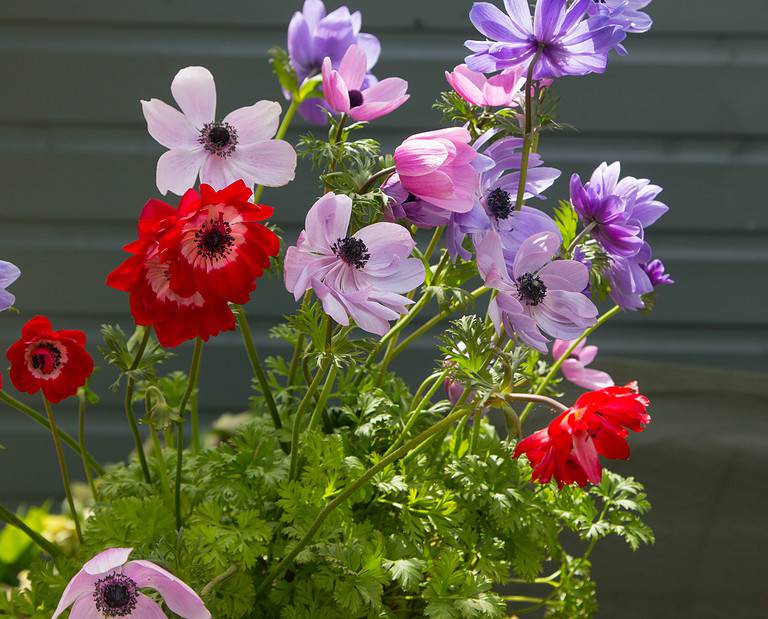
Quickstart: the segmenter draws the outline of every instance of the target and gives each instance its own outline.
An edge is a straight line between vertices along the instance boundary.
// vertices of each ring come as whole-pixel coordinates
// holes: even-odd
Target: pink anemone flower
[[[476,150],[469,144],[471,137],[468,129],[458,127],[416,134],[409,137],[395,150],[394,159],[398,179],[404,189],[415,197],[427,202],[436,207],[450,212],[465,213],[473,208],[479,188],[479,176],[473,164],[478,155]]]
[[[509,337],[518,336],[525,343],[543,352],[547,352],[547,340],[542,331],[555,338],[575,339],[587,328],[595,324],[598,312],[591,300],[582,293],[588,283],[589,269],[578,261],[554,259],[561,245],[560,235],[547,231],[535,234],[524,241],[516,254],[511,270],[506,266],[499,233],[491,230],[477,248],[478,269],[486,284],[498,292],[489,306],[489,313],[498,333],[504,327]]]
[[[326,101],[334,112],[346,114],[357,121],[371,121],[388,114],[400,107],[410,98],[407,94],[408,82],[400,78],[388,78],[373,84],[366,88],[362,88],[367,73],[368,59],[365,51],[357,45],[351,45],[342,59],[338,70],[333,69],[331,59],[326,57],[322,66],[323,90]]]
[[[472,70],[465,64],[460,64],[451,72],[446,71],[445,76],[452,88],[468,103],[481,107],[507,107],[519,105],[521,92],[525,84],[525,79],[517,69],[506,70],[489,78],[483,74]]]
[[[584,389],[591,391],[609,387],[615,384],[610,375],[606,372],[585,367],[595,359],[598,352],[598,347],[591,345],[586,345],[586,339],[578,344],[569,357],[561,364],[561,371],[566,380]],[[557,339],[552,345],[552,358],[557,359],[563,356],[572,342]]]
[[[347,233],[352,209],[352,200],[347,196],[329,192],[315,203],[307,214],[305,229],[301,232],[296,245],[288,248],[285,260],[285,287],[298,300],[310,287],[320,300],[326,313],[339,324],[348,326],[350,315],[361,329],[379,335],[384,335],[389,329],[389,321],[399,318],[413,301],[402,295],[423,283],[426,271],[421,260],[409,257],[415,244],[408,230],[398,224],[381,222],[364,227],[353,234]]]
[[[247,107],[236,109],[220,121],[216,120],[216,89],[213,75],[205,67],[188,67],[179,71],[172,81],[171,91],[182,112],[157,99],[141,102],[149,133],[157,142],[169,149],[157,162],[156,183],[159,190],[164,196],[168,191],[181,195],[194,184],[198,174],[202,182],[220,190],[241,178],[250,188],[257,184],[273,187],[283,186],[294,179],[296,164],[296,153],[288,142],[272,139],[277,132],[281,108],[278,103],[264,100]]]
[[[149,561],[139,560],[127,561],[133,548],[112,548],[102,552],[84,564],[82,569],[69,582],[51,619],[57,619],[68,607],[73,606],[68,619],[95,619],[119,617],[127,619],[168,619],[158,602],[139,591],[145,588],[156,590],[163,599],[169,610],[184,619],[210,619],[211,615],[200,598],[190,587],[167,571]]]

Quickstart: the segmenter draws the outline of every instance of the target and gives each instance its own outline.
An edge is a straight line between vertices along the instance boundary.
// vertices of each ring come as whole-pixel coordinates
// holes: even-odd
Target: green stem
[[[435,230],[425,251],[423,256],[423,260],[425,267],[429,268],[430,264],[431,257],[439,242],[444,232],[445,226],[438,226]]]
[[[593,221],[583,228],[575,237],[566,250],[564,255],[569,256],[571,254],[581,240],[588,234],[597,226],[597,222]]]
[[[385,177],[389,176],[396,171],[395,166],[391,166],[378,171],[369,178],[360,188],[356,193],[360,195],[367,193],[373,186],[377,181]]]
[[[188,402],[197,385],[199,374],[200,364],[202,352],[202,340],[198,337],[195,341],[195,346],[192,357],[189,374],[187,388],[184,393],[179,408],[178,415],[179,419],[177,423],[177,461],[175,485],[175,513],[177,530],[181,529],[183,525],[181,513],[181,483],[183,463],[183,447],[184,413]]]
[[[205,585],[201,591],[201,596],[205,598],[217,587],[222,583],[235,574],[238,570],[238,566],[232,563],[224,572],[218,575]]]
[[[301,430],[301,422],[315,394],[328,371],[331,361],[331,357],[326,357],[323,361],[320,368],[315,375],[306,392],[295,414],[293,423],[291,445],[290,453],[291,455],[289,480],[295,479],[298,472],[299,448],[299,442]]]
[[[517,196],[515,210],[519,210],[522,208],[527,180],[527,175],[533,136],[533,117],[532,86],[534,70],[543,52],[543,46],[540,45],[528,68],[525,89],[525,132],[521,163],[520,176]]]
[[[617,305],[598,318],[596,324],[585,330],[583,334],[571,343],[571,344],[561,357],[557,359],[534,393],[534,395],[540,395],[557,373],[565,360],[569,358],[572,353],[579,344],[595,331],[612,317],[621,311],[621,308]],[[524,422],[535,404],[532,400],[524,409],[520,416],[520,424]]]
[[[72,494],[67,466],[63,452],[56,422],[50,404],[46,398],[42,395],[43,404],[46,411],[56,452],[65,493],[74,522],[78,541],[82,544],[83,540],[81,527]]]
[[[260,386],[275,427],[278,431],[283,427],[276,404],[265,372],[254,344],[251,330],[246,315],[245,310],[242,306],[236,305],[233,308],[251,366],[254,374]]]
[[[167,473],[165,459],[162,446],[159,439],[157,431],[154,426],[150,426],[150,434],[153,448],[158,464],[158,474],[162,491],[165,498],[170,502],[172,496],[170,486],[169,478]]]
[[[30,539],[55,560],[63,556],[62,550],[38,533],[32,529],[20,518],[15,514],[11,512],[4,507],[0,505],[0,519],[4,520],[9,525],[18,529],[27,535]]]
[[[301,357],[301,353],[304,346],[304,333],[298,333],[297,340],[294,346],[288,373],[286,384],[289,388],[292,386],[296,376],[297,371],[300,365]],[[309,307],[311,300],[311,293],[308,291],[304,296],[302,303],[301,311],[304,312]]]
[[[297,98],[293,98],[285,114],[276,134],[274,139],[283,139],[301,102]],[[256,187],[254,195],[254,203],[258,203],[262,196],[264,189],[263,184]]]
[[[137,369],[142,359],[151,335],[151,329],[146,327],[133,361],[127,372],[126,390],[124,400],[124,409],[134,441],[138,457],[146,483],[151,483],[151,477],[144,451],[143,444],[137,421],[133,411],[133,401],[134,380],[131,373]]]
[[[482,409],[478,408],[473,417],[473,421],[472,432],[470,438],[470,442],[469,451],[472,455],[475,453],[480,434],[482,415]]]
[[[309,423],[308,432],[312,432],[317,426],[324,410],[333,388],[337,371],[336,365],[332,364],[329,369],[324,385],[317,402]]]
[[[85,414],[86,408],[85,401],[85,397],[82,393],[78,395],[79,402],[78,419],[78,434],[81,458],[86,478],[88,484],[94,501],[97,501],[97,492],[88,461],[87,452],[85,445]]]

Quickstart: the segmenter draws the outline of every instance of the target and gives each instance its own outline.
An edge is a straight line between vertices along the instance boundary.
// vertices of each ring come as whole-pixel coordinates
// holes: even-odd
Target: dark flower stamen
[[[352,237],[339,238],[331,247],[331,251],[346,263],[354,267],[358,270],[364,268],[370,258],[370,255],[364,242],[358,238]]]
[[[348,95],[350,103],[350,108],[358,107],[363,104],[364,98],[362,92],[358,90],[348,90]]]
[[[96,609],[106,617],[124,617],[132,614],[136,607],[138,596],[138,587],[134,580],[122,574],[112,573],[95,583],[93,596]]]
[[[204,258],[211,260],[215,260],[231,253],[234,242],[234,238],[231,233],[231,225],[223,220],[223,214],[220,214],[218,220],[210,220],[203,223],[201,227],[195,234],[195,238],[200,255]]]
[[[542,302],[546,295],[547,290],[546,286],[540,277],[527,272],[517,279],[517,288],[520,300],[529,305],[537,306]]]
[[[508,192],[500,188],[496,188],[488,194],[487,199],[488,208],[493,216],[497,219],[507,219],[512,212],[512,203],[510,195]]]
[[[30,356],[31,364],[33,369],[45,375],[53,373],[60,365],[62,355],[60,350],[52,343],[38,343]]]
[[[201,134],[198,141],[202,144],[206,151],[224,158],[229,157],[235,151],[238,140],[236,129],[227,122],[214,122],[205,124],[201,130]]]

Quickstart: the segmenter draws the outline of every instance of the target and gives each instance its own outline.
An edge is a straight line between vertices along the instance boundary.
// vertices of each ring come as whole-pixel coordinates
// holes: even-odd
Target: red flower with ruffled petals
[[[219,296],[204,296],[198,292],[183,296],[171,289],[169,275],[170,265],[160,254],[160,239],[177,224],[177,209],[159,200],[149,200],[141,213],[138,225],[139,239],[123,247],[127,252],[134,254],[108,275],[107,284],[116,289],[129,293],[131,312],[137,324],[154,327],[159,342],[166,347],[174,347],[188,340],[199,337],[205,341],[223,331],[235,329],[235,320],[227,302]]]
[[[256,281],[270,264],[270,259],[279,253],[279,238],[261,223],[273,214],[273,208],[249,202],[252,192],[241,179],[219,191],[214,191],[210,185],[200,184],[200,194],[191,189],[184,195],[179,206],[177,223],[161,240],[161,256],[170,263],[170,288],[178,294],[187,297],[199,292],[205,297],[214,295],[237,304],[245,304],[256,286]]]
[[[12,382],[19,391],[33,394],[42,389],[45,398],[52,403],[57,403],[66,398],[75,395],[79,387],[83,386],[95,367],[90,354],[85,350],[86,336],[81,330],[66,330],[54,331],[50,320],[43,316],[36,316],[26,323],[22,329],[22,337],[9,348],[6,355],[11,364],[9,375]]]
[[[556,417],[547,427],[520,441],[513,456],[518,457],[524,453],[533,467],[532,480],[547,484],[553,477],[560,488],[575,483],[583,487],[589,482],[596,484],[602,480],[602,469],[598,455],[611,459],[629,459],[630,450],[626,439],[631,431],[642,432],[651,419],[646,410],[650,401],[638,392],[637,383],[630,383],[624,387],[614,386],[586,393],[579,398],[573,406]]]

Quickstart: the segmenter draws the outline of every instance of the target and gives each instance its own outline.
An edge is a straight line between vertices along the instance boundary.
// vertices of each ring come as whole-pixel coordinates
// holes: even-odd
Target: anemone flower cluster
[[[204,340],[222,331],[234,329],[234,318],[228,303],[247,303],[257,281],[279,250],[279,238],[262,223],[272,215],[273,208],[249,202],[252,192],[241,180],[219,191],[203,183],[199,193],[191,188],[182,197],[178,209],[156,200],[149,201],[142,212],[138,226],[139,238],[124,248],[131,256],[108,276],[107,285],[129,293],[132,313],[137,324],[154,327],[160,343],[168,347],[174,347],[185,341],[198,337]]]
[[[614,386],[587,393],[578,398],[574,405],[559,415],[545,428],[529,436],[518,443],[514,456],[526,455],[533,469],[532,480],[544,484],[554,479],[560,488],[575,483],[583,487],[589,482],[599,484],[603,476],[599,455],[611,459],[629,459],[630,450],[626,440],[630,431],[642,432],[650,421],[650,417],[646,411],[650,401],[639,393],[635,382],[622,387]]]
[[[157,162],[156,181],[158,189],[164,196],[168,191],[180,195],[193,185],[199,175],[200,181],[220,190],[241,178],[250,188],[255,184],[273,187],[283,186],[295,178],[296,154],[289,142],[272,139],[277,132],[281,108],[277,102],[260,101],[250,106],[236,109],[219,121],[216,120],[217,95],[213,75],[205,67],[187,67],[178,72],[171,83],[171,92],[182,112],[157,99],[141,102],[149,133],[157,142],[169,149]]]
[[[349,197],[329,192],[315,203],[307,214],[305,229],[301,232],[296,245],[288,248],[285,261],[285,285],[297,300],[310,288],[321,302],[326,313],[339,324],[348,325],[350,316],[361,329],[379,335],[385,334],[389,329],[389,322],[404,314],[412,301],[403,295],[423,283],[425,276],[424,266],[419,259],[409,257],[416,244],[407,229],[394,223],[382,222],[367,226],[350,235],[348,230],[352,209],[352,201]]]

